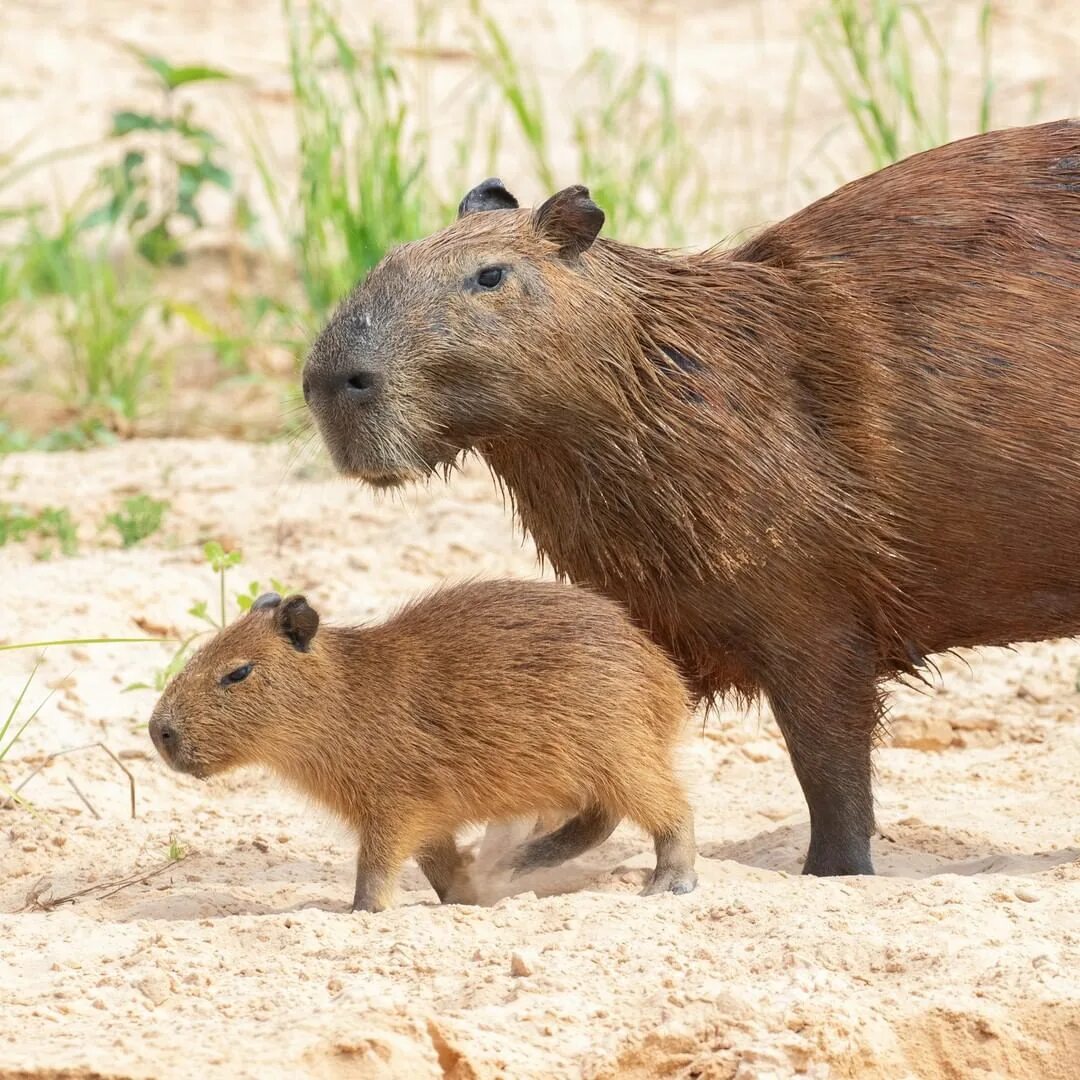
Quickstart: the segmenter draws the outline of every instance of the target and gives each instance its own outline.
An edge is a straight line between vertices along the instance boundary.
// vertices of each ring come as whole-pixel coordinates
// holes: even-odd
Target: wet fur
[[[562,584],[493,580],[446,588],[413,603],[382,625],[321,628],[309,638],[281,626],[281,613],[292,601],[248,613],[202,648],[164,691],[150,730],[168,722],[176,732],[176,767],[205,777],[245,763],[265,765],[347,821],[360,837],[355,907],[375,911],[387,906],[400,865],[413,854],[443,900],[471,901],[469,876],[452,838],[459,826],[541,812],[576,816],[560,830],[525,843],[507,862],[515,870],[558,864],[606,838],[589,823],[597,813],[613,826],[626,816],[656,838],[658,865],[653,884],[683,892],[693,884],[693,830],[689,807],[673,772],[674,746],[688,716],[687,693],[671,661],[611,601]],[[222,674],[252,662],[251,676],[234,686],[221,687]]]
[[[480,452],[513,500],[522,523],[557,573],[614,597],[676,658],[699,699],[731,692],[770,699],[811,810],[810,873],[871,873],[871,748],[883,709],[881,680],[917,670],[931,652],[1074,634],[1080,620],[1080,123],[1066,121],[977,136],[927,152],[854,182],[733,250],[686,254],[633,248],[601,239],[567,259],[556,247],[563,242],[526,209],[469,213],[449,229],[391,254],[334,318],[307,365],[315,373],[363,361],[389,371],[398,425],[377,416],[335,418],[317,401],[312,409],[340,468],[361,477],[399,482],[414,472],[380,459],[380,440],[399,440],[427,468],[464,448]],[[492,301],[483,319],[473,306],[444,302],[435,287],[478,251],[513,251],[521,266],[513,304]],[[370,311],[381,330],[374,340],[334,349],[334,338],[357,310]]]

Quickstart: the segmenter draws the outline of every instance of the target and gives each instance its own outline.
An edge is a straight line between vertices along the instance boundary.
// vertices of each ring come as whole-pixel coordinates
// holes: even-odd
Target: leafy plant
[[[193,229],[204,225],[197,201],[202,190],[209,185],[230,192],[233,187],[233,175],[221,164],[222,141],[209,129],[194,122],[190,102],[178,101],[178,91],[193,84],[231,79],[227,72],[202,65],[175,66],[157,55],[130,48],[160,91],[160,108],[147,112],[127,110],[114,112],[108,138],[126,148],[119,161],[103,166],[97,177],[106,200],[91,210],[79,223],[79,231],[102,225],[126,227],[134,238],[136,251],[155,266],[183,259],[183,239],[176,226],[184,218]]]
[[[195,642],[210,633],[223,629],[228,621],[226,578],[227,572],[242,562],[242,553],[238,550],[226,550],[218,541],[209,541],[203,546],[204,556],[211,570],[218,576],[218,614],[211,613],[209,602],[203,600],[195,602],[188,610],[188,614],[206,624],[205,628],[199,628],[182,640],[177,650],[166,666],[156,672],[152,683],[141,682],[128,685],[125,690],[150,689],[160,692],[183,667],[190,649]],[[240,613],[248,611],[254,601],[264,590],[258,581],[248,583],[247,590],[233,593],[235,605]],[[271,586],[274,591],[284,594],[289,589],[276,580],[271,578]]]
[[[125,500],[121,510],[107,515],[104,523],[113,526],[119,534],[123,548],[128,548],[147,538],[159,529],[165,511],[169,505],[168,501],[157,500],[145,494],[139,494]]]
[[[73,556],[77,550],[77,538],[75,526],[67,509],[48,507],[31,514],[16,506],[0,503],[0,547],[9,542],[21,542],[33,538],[46,543],[38,545],[36,553],[37,558],[48,559],[53,553],[48,541],[55,540],[59,545],[61,553],[66,556]]]

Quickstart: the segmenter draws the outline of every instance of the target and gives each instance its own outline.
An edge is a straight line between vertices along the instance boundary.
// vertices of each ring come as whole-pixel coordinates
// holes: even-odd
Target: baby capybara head
[[[427,475],[466,449],[481,449],[507,435],[542,434],[557,437],[560,425],[587,423],[602,403],[607,349],[615,321],[605,314],[611,303],[582,258],[597,237],[605,218],[584,187],[565,188],[534,210],[522,209],[497,179],[486,180],[466,195],[453,226],[391,251],[342,304],[313,345],[303,373],[303,393],[338,469],[382,487]]]
[[[204,778],[237,766],[275,760],[283,754],[274,752],[290,738],[292,718],[312,712],[308,699],[320,684],[309,668],[319,662],[313,644],[320,618],[301,595],[283,598],[271,592],[258,598],[249,612],[224,629],[190,659],[164,691],[155,708],[149,726],[151,738],[164,760],[176,770]]]

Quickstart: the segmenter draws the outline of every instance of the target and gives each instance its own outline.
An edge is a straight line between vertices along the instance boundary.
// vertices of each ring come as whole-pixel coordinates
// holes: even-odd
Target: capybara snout
[[[354,907],[374,911],[387,906],[401,863],[412,854],[442,900],[469,901],[475,892],[453,834],[463,824],[542,814],[564,820],[560,828],[522,844],[508,862],[518,872],[558,864],[601,843],[624,817],[653,836],[657,865],[646,892],[687,892],[696,884],[692,812],[673,771],[674,748],[688,716],[687,692],[671,660],[611,601],[581,589],[551,583],[493,580],[444,589],[410,605],[384,624],[365,627],[321,627],[318,615],[304,597],[268,594],[191,658],[160,698],[150,725],[154,745],[173,768],[202,778],[244,764],[262,764],[325,806],[356,830],[359,846]]]

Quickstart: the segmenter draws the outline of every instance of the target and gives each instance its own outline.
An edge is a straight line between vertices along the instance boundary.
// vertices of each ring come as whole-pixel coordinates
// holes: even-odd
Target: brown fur
[[[687,694],[670,660],[609,600],[562,584],[491,580],[444,589],[414,603],[380,626],[318,628],[318,617],[300,596],[282,601],[270,594],[197,653],[162,694],[150,726],[155,744],[174,768],[203,777],[250,763],[268,767],[341,817],[360,835],[355,907],[376,911],[387,905],[400,865],[413,853],[441,898],[465,900],[470,891],[452,831],[465,824],[542,812],[577,815],[559,829],[521,846],[509,862],[517,870],[557,864],[605,839],[624,816],[655,836],[658,868],[647,892],[693,888],[693,836],[691,811],[673,773],[673,747],[687,717]],[[248,677],[226,686],[222,677],[251,664]]]
[[[930,151],[854,182],[733,250],[683,254],[592,241],[599,213],[582,188],[562,191],[537,212],[518,210],[497,181],[470,192],[456,225],[390,253],[333,317],[306,363],[305,395],[339,469],[377,484],[399,483],[476,449],[511,494],[523,524],[558,573],[624,601],[637,621],[677,658],[698,696],[765,693],[783,730],[812,814],[808,873],[871,873],[871,748],[882,709],[879,680],[914,670],[936,651],[1074,634],[1080,618],[1080,123],[1065,121],[980,135]],[[356,371],[377,371],[381,388],[372,401],[355,400],[334,380]],[[471,275],[491,264],[508,268],[498,289],[481,291]]]

